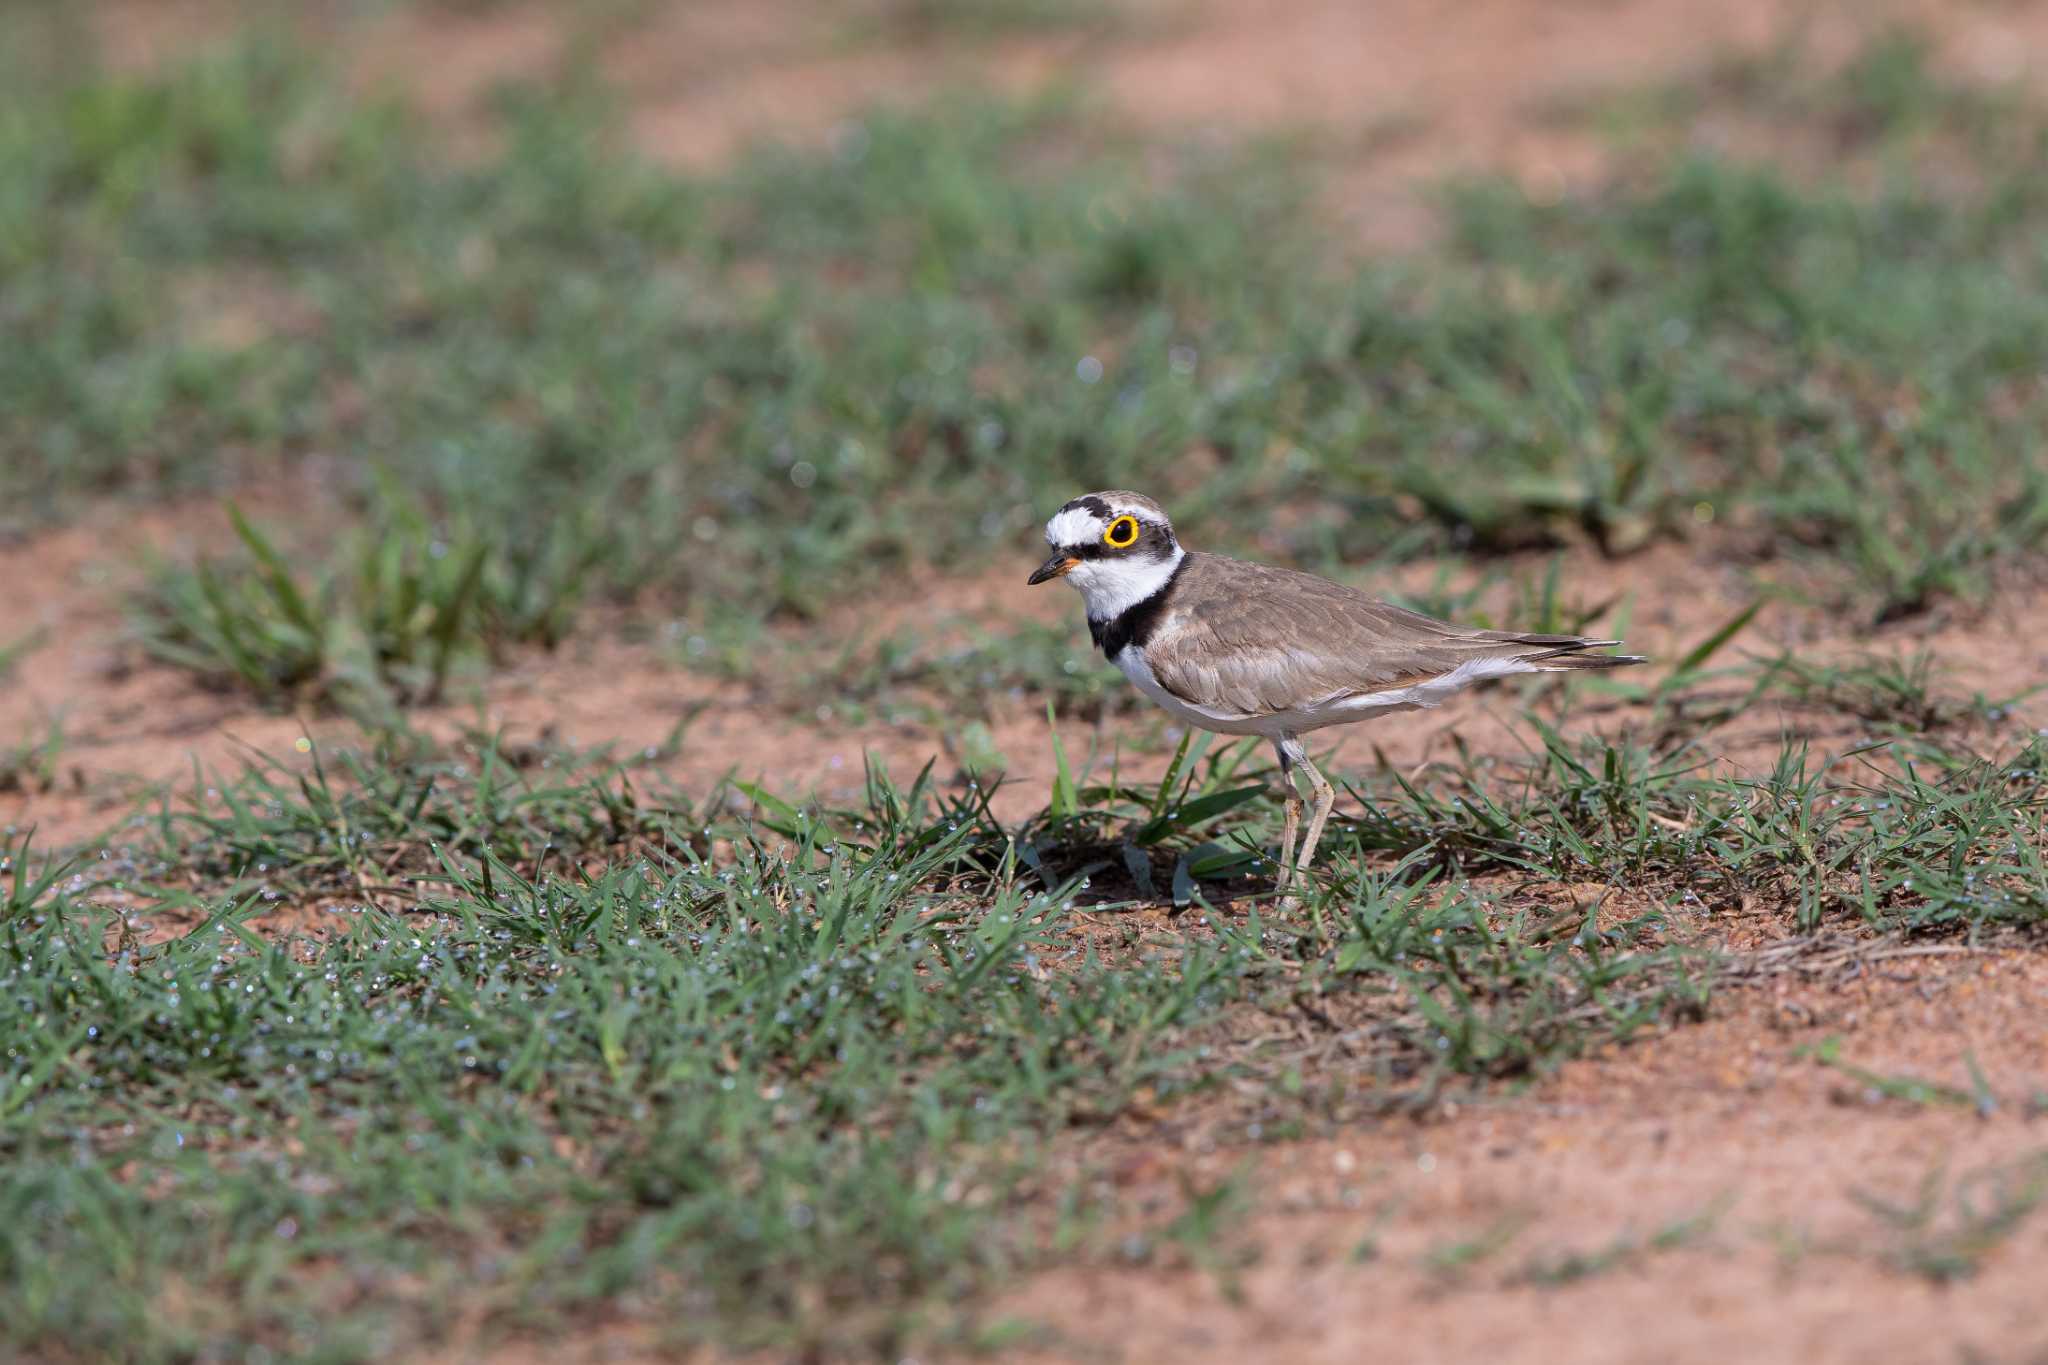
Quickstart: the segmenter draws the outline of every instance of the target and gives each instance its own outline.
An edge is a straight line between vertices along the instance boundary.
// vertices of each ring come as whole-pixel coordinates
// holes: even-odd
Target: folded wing
[[[1253,716],[1340,704],[1349,698],[1427,683],[1466,668],[1469,676],[1487,676],[1484,660],[1517,661],[1540,671],[1612,667],[1642,662],[1639,657],[1585,653],[1619,643],[1587,637],[1474,630],[1445,623],[1312,575],[1205,554],[1191,555],[1172,611],[1145,651],[1158,683],[1183,701],[1224,715]]]

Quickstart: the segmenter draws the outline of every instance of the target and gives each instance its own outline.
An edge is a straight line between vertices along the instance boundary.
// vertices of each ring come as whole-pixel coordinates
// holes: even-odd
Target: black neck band
[[[1154,592],[1107,621],[1088,620],[1091,638],[1111,661],[1128,645],[1135,644],[1142,648],[1156,629],[1164,614],[1171,590],[1188,562],[1184,554],[1166,581]]]

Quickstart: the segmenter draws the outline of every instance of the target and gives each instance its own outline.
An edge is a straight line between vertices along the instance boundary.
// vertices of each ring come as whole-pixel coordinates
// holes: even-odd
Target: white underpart
[[[1540,664],[1514,658],[1491,657],[1469,660],[1443,676],[1404,687],[1363,694],[1342,694],[1308,702],[1278,713],[1255,714],[1195,705],[1174,696],[1158,682],[1141,647],[1132,644],[1119,653],[1114,662],[1143,694],[1174,716],[1197,727],[1228,734],[1253,734],[1275,739],[1284,734],[1298,734],[1387,712],[1433,708],[1475,682],[1501,676],[1544,671]]]

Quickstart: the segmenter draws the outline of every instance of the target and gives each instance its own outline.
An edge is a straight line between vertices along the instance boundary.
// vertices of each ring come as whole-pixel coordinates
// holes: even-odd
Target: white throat
[[[1163,588],[1185,557],[1185,552],[1176,544],[1170,557],[1133,559],[1107,558],[1083,561],[1064,576],[1083,596],[1087,618],[1107,623]]]

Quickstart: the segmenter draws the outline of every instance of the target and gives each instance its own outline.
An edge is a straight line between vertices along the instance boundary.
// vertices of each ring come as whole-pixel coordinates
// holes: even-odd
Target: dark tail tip
[[[1541,658],[1540,663],[1548,670],[1583,669],[1604,669],[1639,665],[1649,662],[1648,656],[1628,655],[1572,653],[1562,653]]]

